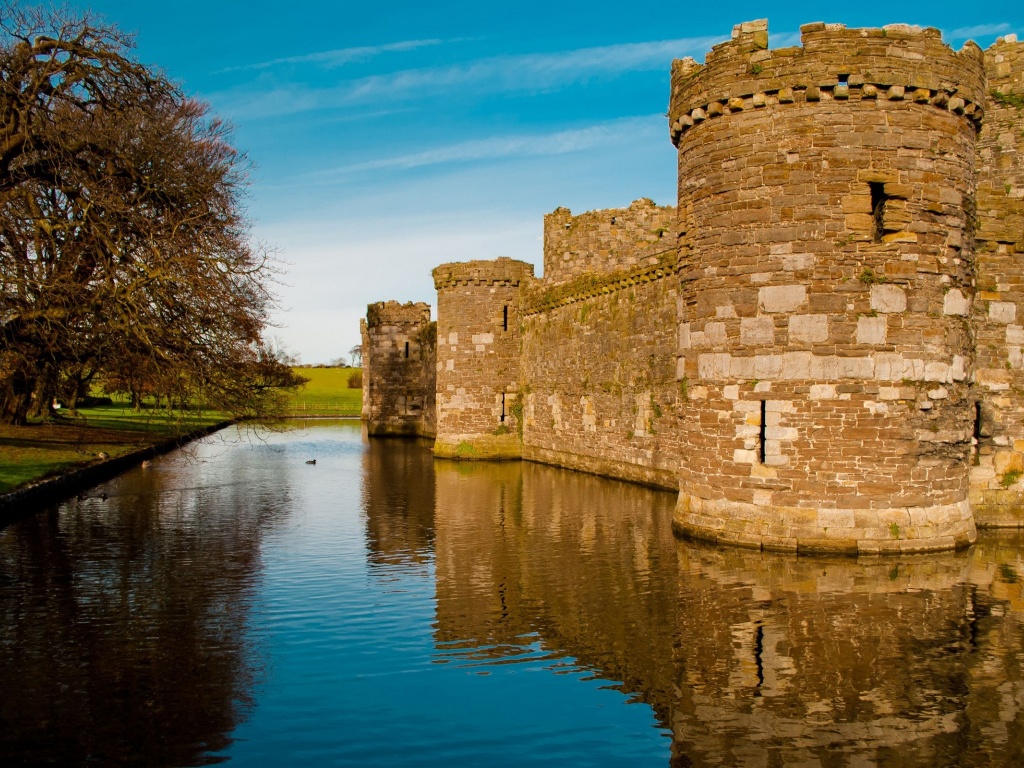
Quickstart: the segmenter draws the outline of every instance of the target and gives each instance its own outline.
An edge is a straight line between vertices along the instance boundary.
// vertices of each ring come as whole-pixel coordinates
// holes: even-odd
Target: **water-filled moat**
[[[432,459],[428,443],[396,439],[363,441],[358,423],[308,424],[258,440],[237,440],[232,431],[138,469],[90,493],[0,529],[0,764],[195,766],[224,761],[252,765],[945,765],[1010,765],[1024,758],[1024,534],[984,533],[966,553],[864,559],[820,559],[707,546],[675,539],[670,526],[676,495],[530,463],[463,463]]]

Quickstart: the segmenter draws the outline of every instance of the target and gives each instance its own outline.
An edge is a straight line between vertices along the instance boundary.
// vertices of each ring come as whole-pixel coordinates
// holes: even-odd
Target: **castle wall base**
[[[969,501],[935,506],[879,509],[821,509],[798,507],[764,506],[724,499],[705,499],[681,489],[673,521],[675,530],[684,536],[757,549],[805,553],[858,554],[888,554],[939,551],[966,548],[976,540],[976,528]]]
[[[971,507],[975,517],[977,528],[1024,528],[1024,498],[1017,488],[993,490],[972,490],[970,496]]]
[[[433,451],[435,457],[464,460],[518,460],[522,458],[523,450],[521,441],[517,434],[503,434],[455,436],[449,435],[436,439]]]
[[[656,488],[675,491],[678,487],[678,471],[674,469],[660,468],[580,454],[547,449],[524,444],[522,454],[523,459],[543,464],[550,465],[639,484]]]

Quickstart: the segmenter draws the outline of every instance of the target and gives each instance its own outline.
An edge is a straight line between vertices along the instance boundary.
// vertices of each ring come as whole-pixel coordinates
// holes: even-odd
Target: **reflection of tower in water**
[[[818,559],[726,549],[675,541],[669,529],[672,495],[532,464],[464,464],[438,462],[436,515],[437,639],[441,653],[464,663],[487,664],[528,656],[531,642],[551,658],[571,657],[651,705],[659,721],[673,731],[673,765],[914,765],[1010,764],[1024,752],[1024,686],[1020,539],[985,537],[968,553],[882,559]]]
[[[984,577],[1006,553],[989,552],[984,544],[971,554],[878,560],[819,560],[692,547],[681,548],[676,697],[673,708],[674,753],[683,765],[768,765],[772,764],[855,765],[892,764],[922,766],[971,764],[967,755],[984,755],[978,764],[999,764],[1015,748],[996,732],[1023,725],[1019,704],[980,716],[987,702],[1000,699],[999,690],[1021,691],[1019,612],[996,623],[988,621],[994,605],[991,579]]]
[[[362,500],[367,532],[368,559],[371,566],[408,565],[422,565],[430,560],[434,537],[434,513],[435,501],[433,460],[429,450],[429,441],[400,438],[378,438],[370,440],[363,455]]]
[[[441,651],[459,660],[485,664],[526,655],[530,645],[538,643],[548,658],[574,657],[580,666],[622,683],[622,689],[651,704],[662,722],[668,723],[674,627],[670,619],[675,607],[676,544],[670,527],[675,495],[531,463],[485,464],[437,462],[436,560],[437,588],[437,639]]]

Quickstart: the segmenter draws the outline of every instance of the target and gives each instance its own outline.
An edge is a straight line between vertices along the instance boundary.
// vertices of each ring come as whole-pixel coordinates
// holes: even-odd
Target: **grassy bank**
[[[288,416],[358,416],[361,410],[362,398],[362,389],[348,388],[348,377],[358,369],[332,368],[300,368],[295,369],[298,374],[310,380],[291,395],[287,411]]]
[[[163,411],[147,410],[137,413],[121,404],[81,409],[78,418],[64,418],[54,422],[20,427],[0,426],[0,493],[6,493],[26,483],[55,475],[67,470],[98,462],[100,452],[115,457],[186,434],[198,428],[214,424],[225,418],[223,414],[211,412],[201,414],[176,412],[170,415]]]

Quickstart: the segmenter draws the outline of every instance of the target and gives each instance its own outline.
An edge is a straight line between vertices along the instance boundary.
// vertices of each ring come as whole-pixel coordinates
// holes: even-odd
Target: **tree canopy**
[[[231,145],[229,128],[160,72],[133,59],[131,38],[86,16],[17,7],[10,3],[0,6],[0,339],[0,422],[23,423],[31,412],[43,413],[57,395],[73,399],[98,377],[134,393],[151,392],[179,402],[196,399],[239,416],[264,414],[278,402],[282,388],[301,382],[263,337],[272,303],[273,261],[265,248],[253,243],[242,203],[247,181],[247,160]]]

